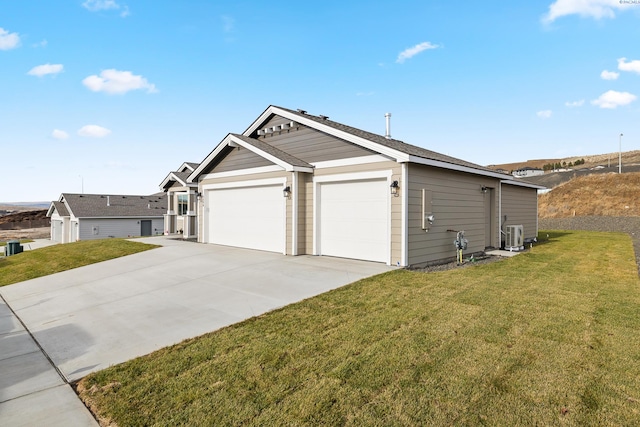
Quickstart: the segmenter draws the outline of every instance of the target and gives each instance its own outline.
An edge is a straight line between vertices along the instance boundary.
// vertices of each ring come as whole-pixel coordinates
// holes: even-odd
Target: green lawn
[[[637,425],[640,419],[640,284],[631,241],[627,235],[583,232],[549,232],[552,238],[529,252],[504,261],[462,269],[429,274],[400,270],[383,274],[154,353],[85,377],[77,386],[81,396],[103,421],[112,421],[121,426],[152,425],[407,425],[489,425],[493,426],[536,425]]]
[[[158,246],[120,239],[107,239],[84,241],[57,245],[23,252],[0,260],[0,286],[3,286],[75,268],[155,248]]]

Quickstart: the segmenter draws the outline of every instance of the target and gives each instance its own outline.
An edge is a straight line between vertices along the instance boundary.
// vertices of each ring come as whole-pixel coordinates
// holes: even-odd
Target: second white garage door
[[[208,221],[209,244],[210,243],[276,252],[284,252],[285,246],[285,206],[282,194],[282,185],[268,185],[262,186],[218,189],[208,190],[208,204],[209,208]]]
[[[389,263],[389,214],[389,187],[386,179],[373,179],[371,180],[320,183],[319,188],[319,199],[320,203],[317,235],[319,239],[318,250],[321,255],[325,255]]]

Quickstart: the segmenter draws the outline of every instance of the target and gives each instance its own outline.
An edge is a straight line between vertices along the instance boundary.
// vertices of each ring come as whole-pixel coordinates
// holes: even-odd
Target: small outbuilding
[[[360,259],[400,266],[423,265],[455,257],[454,241],[458,231],[465,231],[469,253],[500,247],[504,239],[503,228],[514,223],[522,225],[525,238],[537,237],[537,190],[542,187],[520,181],[515,182],[513,177],[470,162],[445,155],[391,138],[388,124],[386,135],[378,135],[331,120],[327,117],[270,105],[243,133],[229,133],[186,179],[198,185],[198,241],[276,252],[288,255],[319,255]]]
[[[52,202],[47,213],[51,220],[51,240],[60,243],[65,243],[86,240],[120,237],[149,236],[163,234],[164,219],[163,215],[166,211],[166,198],[165,194],[147,196],[135,195],[112,195],[63,193],[57,201]]]

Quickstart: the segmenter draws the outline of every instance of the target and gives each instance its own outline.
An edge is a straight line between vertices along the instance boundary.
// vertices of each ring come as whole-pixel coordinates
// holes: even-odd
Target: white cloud
[[[565,106],[572,108],[575,107],[579,107],[583,105],[584,104],[584,100],[579,100],[577,101],[565,102]]]
[[[411,47],[406,49],[399,54],[397,58],[396,63],[403,63],[407,60],[420,53],[426,50],[439,48],[441,46],[433,44],[429,42],[423,42]]]
[[[129,9],[127,5],[122,5],[118,4],[115,0],[87,0],[81,5],[86,9],[90,11],[95,12],[105,10],[121,10],[120,17],[126,17],[130,15]]]
[[[627,58],[618,58],[618,69],[622,71],[626,71],[633,72],[640,74],[640,60],[633,60],[629,62],[626,62]]]
[[[123,94],[132,90],[146,89],[148,93],[157,93],[155,85],[150,83],[143,77],[138,75],[134,75],[129,71],[120,71],[113,69],[101,71],[100,76],[96,75],[92,75],[85,78],[82,82],[86,87],[95,92],[105,92],[111,94]]]
[[[15,48],[19,45],[20,41],[20,37],[19,37],[18,33],[10,33],[6,30],[0,27],[0,50],[9,50]]]
[[[113,0],[87,0],[81,5],[85,8],[90,11],[95,11],[115,9],[119,9],[121,7]]]
[[[637,99],[636,95],[626,92],[621,92],[610,90],[601,95],[598,99],[591,101],[591,104],[599,106],[601,108],[614,109],[620,106],[628,105],[629,104]]]
[[[32,47],[37,48],[43,47],[41,48],[43,48],[47,46],[48,42],[46,39],[43,39],[41,42],[33,44]]]
[[[33,68],[26,74],[33,75],[38,77],[42,77],[48,74],[57,74],[63,71],[63,64],[50,64],[46,64],[40,65]]]
[[[97,125],[85,125],[76,132],[80,136],[86,137],[101,138],[106,136],[110,134],[111,130],[105,128]]]
[[[552,115],[552,111],[550,110],[541,110],[543,111],[538,111],[536,114],[539,118],[544,119],[549,119]]]
[[[64,140],[68,139],[69,135],[67,132],[58,129],[54,129],[51,135],[54,138],[58,140]]]
[[[601,78],[605,80],[615,80],[619,77],[619,73],[606,70],[603,70],[600,75]]]
[[[615,10],[623,10],[633,5],[626,4],[621,0],[557,0],[549,6],[549,10],[542,20],[546,23],[550,23],[560,17],[572,15],[578,15],[582,17],[591,17],[596,19],[607,18],[615,18]]]

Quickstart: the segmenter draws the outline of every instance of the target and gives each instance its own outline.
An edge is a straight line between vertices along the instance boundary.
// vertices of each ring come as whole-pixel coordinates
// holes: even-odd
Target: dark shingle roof
[[[52,201],[53,205],[59,216],[69,216],[69,213],[64,203],[62,202],[56,201]]]
[[[194,170],[200,165],[200,163],[186,162],[184,162],[188,165]]]
[[[308,163],[277,148],[267,143],[257,139],[247,137],[243,135],[237,134],[230,134],[233,136],[259,149],[260,150],[273,156],[292,166],[313,168],[313,166]]]
[[[406,143],[402,141],[393,139],[388,139],[384,136],[365,131],[324,118],[312,115],[307,113],[303,114],[297,111],[277,106],[273,106],[286,111],[297,116],[302,117],[359,137],[393,149],[409,155],[420,157],[426,159],[462,166],[487,172],[496,173],[496,171],[474,163],[459,159]]]
[[[160,196],[120,195],[78,194],[73,194],[63,193],[62,198],[66,203],[69,209],[74,216],[79,218],[96,217],[161,217],[166,211],[167,207],[165,194]]]
[[[188,171],[184,172],[173,172],[174,177],[175,176],[183,182],[186,183],[187,179],[187,177],[193,172],[191,171]]]

